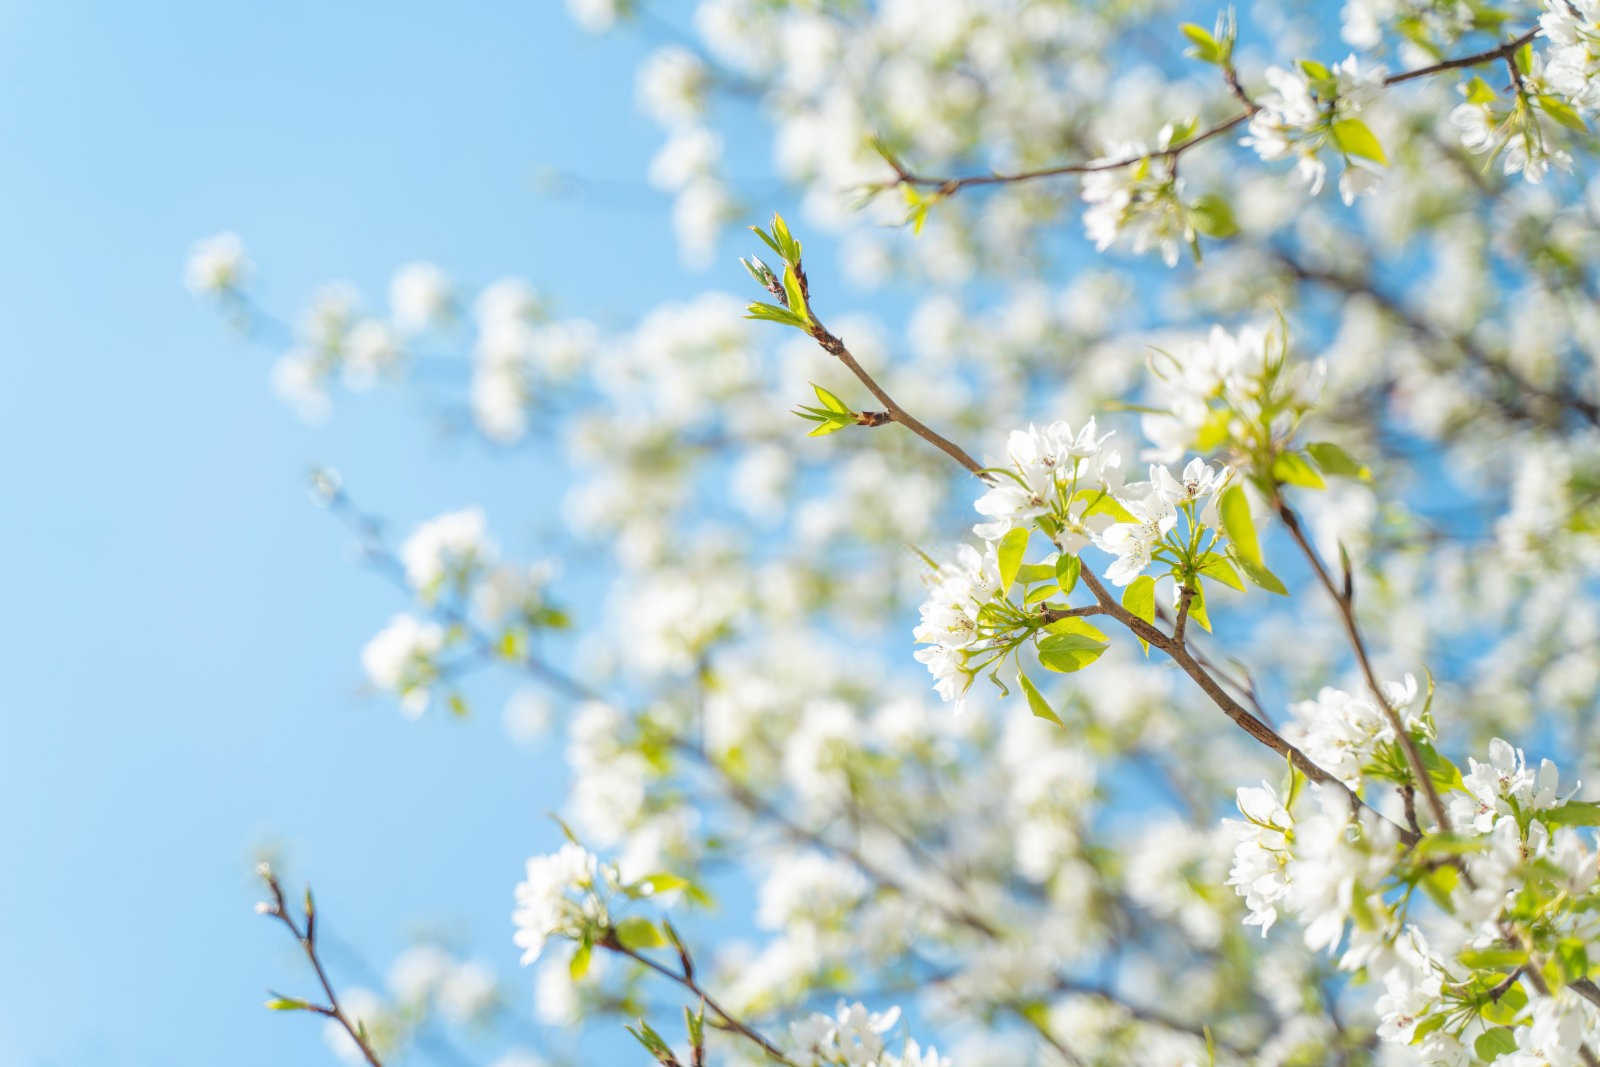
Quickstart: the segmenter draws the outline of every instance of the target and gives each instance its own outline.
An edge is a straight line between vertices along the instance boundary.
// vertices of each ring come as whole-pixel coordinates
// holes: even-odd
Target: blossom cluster
[[[1247,923],[1268,932],[1282,913],[1295,917],[1309,950],[1329,952],[1344,971],[1363,971],[1384,988],[1376,1003],[1381,1039],[1414,1049],[1425,1063],[1464,1064],[1498,1057],[1515,1064],[1577,1063],[1600,1034],[1600,1015],[1589,1002],[1587,946],[1597,931],[1592,909],[1600,902],[1600,861],[1591,835],[1578,828],[1596,824],[1600,810],[1561,792],[1553,763],[1530,769],[1521,751],[1496,738],[1484,763],[1472,758],[1464,776],[1445,760],[1431,776],[1445,795],[1452,829],[1434,825],[1415,843],[1403,841],[1396,825],[1351,804],[1345,793],[1292,776],[1286,791],[1268,785],[1239,789],[1234,859],[1228,880],[1247,904]],[[1297,708],[1296,716],[1313,721],[1341,715],[1347,722],[1320,730],[1348,738],[1372,733],[1370,708],[1342,694],[1325,692],[1314,705]],[[1386,776],[1381,746],[1367,745],[1366,773]],[[1387,699],[1404,698],[1411,685],[1391,690]],[[1362,745],[1342,749],[1352,762]],[[1426,744],[1419,729],[1411,743]]]
[[[360,658],[371,685],[398,698],[407,716],[418,717],[428,708],[434,688],[445,672],[444,655],[463,643],[515,661],[535,632],[564,627],[565,615],[551,603],[546,592],[555,570],[547,560],[524,566],[499,561],[499,550],[488,534],[486,517],[480,508],[469,508],[440,515],[419,525],[400,546],[397,563],[407,585],[427,614],[421,617],[405,611],[397,615],[367,643]],[[458,696],[451,697],[457,714],[465,710]]]
[[[1243,143],[1253,148],[1264,161],[1295,157],[1296,172],[1313,196],[1320,194],[1326,179],[1327,165],[1323,151],[1330,149],[1344,161],[1339,180],[1339,192],[1346,205],[1375,188],[1386,158],[1375,136],[1360,117],[1383,89],[1385,71],[1381,66],[1363,65],[1353,54],[1331,68],[1306,59],[1294,70],[1271,66],[1264,75],[1272,91],[1262,96]]]

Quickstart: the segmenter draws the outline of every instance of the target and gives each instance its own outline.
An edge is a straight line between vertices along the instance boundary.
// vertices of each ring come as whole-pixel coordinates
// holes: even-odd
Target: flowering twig
[[[1247,122],[1260,109],[1244,90],[1231,66],[1223,71],[1231,94],[1244,103],[1241,111],[1165,148],[1114,159],[1072,163],[1010,173],[992,172],[980,175],[937,177],[917,174],[880,147],[879,152],[895,172],[894,178],[866,185],[866,192],[878,192],[901,186],[935,189],[939,196],[948,196],[970,187],[1022,183],[1053,177],[1115,170],[1158,159],[1174,160],[1183,153]],[[1477,66],[1507,58],[1537,37],[1539,30],[1534,29],[1493,48],[1385,77],[1381,85],[1388,87],[1441,72]]]
[[[342,1028],[371,1067],[383,1067],[360,1021],[353,1022],[342,1008],[319,956],[316,940],[316,911],[310,888],[306,889],[303,927],[293,916],[288,906],[280,883],[270,866],[264,863],[257,868],[268,889],[271,898],[256,905],[258,912],[278,920],[288,929],[302,948],[326,997],[326,1004],[271,993],[273,1000],[268,1004],[275,1009],[308,1011],[334,1021]]]
[[[822,349],[839,360],[872,394],[886,410],[888,418],[904,426],[954,459],[972,474],[987,480],[983,467],[964,450],[917,419],[898,404],[859,363],[841,339],[826,329],[820,320],[813,318],[809,332]]]
[[[1440,831],[1448,833],[1451,829],[1451,821],[1431,775],[1427,771],[1415,742],[1384,692],[1373,668],[1354,613],[1353,590],[1347,580],[1343,588],[1335,585],[1332,577],[1306,536],[1297,515],[1279,495],[1274,504],[1286,527],[1308,561],[1322,586],[1336,605],[1348,639],[1370,691],[1395,734],[1416,785],[1421,789]]]
[[[679,954],[681,971],[677,971],[625,945],[613,931],[597,942],[599,946],[630,959],[665,977],[679,985],[693,995],[720,1020],[720,1027],[738,1034],[758,1046],[767,1057],[777,1063],[798,1067],[775,1044],[725,1009],[699,985],[690,955],[674,935],[670,934]]]

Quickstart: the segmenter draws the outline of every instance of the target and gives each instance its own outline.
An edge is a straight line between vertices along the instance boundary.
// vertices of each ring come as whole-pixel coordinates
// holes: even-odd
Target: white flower
[[[1403,962],[1387,971],[1383,977],[1386,992],[1377,999],[1375,1009],[1379,1016],[1378,1036],[1389,1042],[1405,1045],[1412,1043],[1418,1024],[1439,1005],[1442,988],[1442,976],[1432,967],[1419,931],[1408,927],[1409,937],[1401,940],[1402,948],[1409,942],[1421,948],[1402,955]]]
[[[192,246],[184,274],[186,287],[197,295],[217,294],[235,289],[249,271],[250,265],[239,237],[231,232],[223,232],[197,242]]]
[[[463,582],[474,574],[478,567],[491,561],[497,552],[487,537],[485,516],[481,508],[470,508],[440,515],[418,526],[402,545],[399,553],[410,586],[426,597],[434,597],[445,582]]]
[[[1323,189],[1327,168],[1319,152],[1331,146],[1345,162],[1339,185],[1342,200],[1347,204],[1378,185],[1380,163],[1345,152],[1336,132],[1336,124],[1356,119],[1382,91],[1385,73],[1381,66],[1364,67],[1353,54],[1326,72],[1328,78],[1314,78],[1303,69],[1268,68],[1264,75],[1272,89],[1259,97],[1259,108],[1252,117],[1241,143],[1252,148],[1264,162],[1296,156],[1296,173],[1314,197]]]
[[[1084,222],[1087,234],[1101,252],[1123,239],[1137,255],[1158,247],[1167,266],[1175,266],[1183,247],[1195,241],[1196,233],[1183,200],[1184,180],[1176,175],[1171,159],[1159,155],[1151,156],[1143,143],[1129,142],[1116,146],[1109,155],[1091,161],[1091,165],[1103,165],[1126,159],[1138,159],[1134,163],[1091,171],[1083,176],[1081,193],[1086,205]],[[1174,131],[1170,125],[1162,129],[1156,152],[1169,146]]]
[[[421,621],[408,614],[399,614],[364,646],[361,656],[363,666],[372,685],[401,697],[402,708],[409,717],[416,718],[425,710],[429,699],[429,688],[437,673],[433,658],[444,645],[444,630],[435,623]]]
[[[1294,721],[1285,728],[1285,736],[1304,751],[1311,760],[1352,788],[1359,788],[1364,768],[1371,762],[1379,746],[1394,743],[1396,737],[1388,718],[1368,694],[1355,695],[1325,686],[1314,700],[1297,703],[1290,708]],[[1416,707],[1417,685],[1415,677],[1408,674],[1402,683],[1391,683],[1385,687],[1385,695],[1390,707],[1400,715],[1408,730],[1431,735],[1431,730]]]
[[[1126,486],[1117,496],[1118,501],[1133,517],[1135,521],[1115,523],[1093,538],[1096,546],[1116,557],[1106,572],[1106,578],[1118,586],[1126,586],[1139,577],[1152,561],[1154,551],[1176,524],[1177,514],[1173,504],[1149,481]]]
[[[325,421],[331,410],[331,401],[325,386],[325,379],[321,364],[312,354],[301,349],[295,349],[283,355],[273,364],[270,374],[271,386],[280,398],[290,405],[305,423],[315,424]]]
[[[1150,469],[1150,480],[1156,494],[1168,504],[1176,508],[1192,504],[1221,490],[1231,475],[1230,469],[1225,466],[1212,468],[1199,457],[1194,457],[1184,468],[1181,479],[1175,478],[1164,465],[1152,465]]]
[[[538,958],[550,936],[579,936],[588,925],[604,924],[606,913],[598,890],[616,883],[615,870],[579,845],[568,841],[556,853],[528,858],[526,862],[524,880],[515,887],[516,906],[512,916],[516,931],[513,939],[516,946],[524,949],[520,962],[526,966]]]
[[[690,124],[699,118],[704,108],[704,98],[709,79],[703,62],[691,52],[679,46],[672,45],[659,48],[640,66],[637,78],[637,94],[640,107],[647,114],[664,125]]]
[[[1100,435],[1092,417],[1074,435],[1068,423],[1058,421],[1042,429],[1032,425],[1025,431],[1014,431],[1008,436],[1007,453],[1015,478],[1002,477],[974,503],[977,511],[993,520],[974,526],[974,532],[987,541],[997,540],[1016,527],[1029,525],[1037,518],[1060,511],[1064,520],[1059,545],[1064,551],[1075,552],[1088,542],[1089,531],[1083,513],[1093,501],[1067,499],[1078,490],[1100,488],[1108,478],[1116,478],[1120,455],[1103,447],[1112,434]]]
[[[345,356],[343,367],[345,384],[354,390],[363,390],[375,384],[381,375],[395,367],[400,360],[400,351],[393,333],[385,323],[374,319],[367,319],[358,323],[350,330],[345,343]]]
[[[1600,4],[1593,0],[1547,0],[1547,11],[1539,18],[1541,30],[1551,43],[1543,73],[1547,85],[1580,107],[1590,109],[1600,108]]]
[[[451,291],[448,278],[440,268],[430,263],[418,262],[405,265],[396,271],[390,284],[389,295],[392,315],[397,328],[406,333],[418,332],[438,323],[448,311],[451,304]]]
[[[871,1013],[859,1002],[847,1006],[841,1002],[834,1017],[816,1012],[804,1020],[790,1023],[790,1041],[798,1052],[812,1054],[831,1064],[842,1064],[848,1067],[877,1067],[884,1052],[885,1044],[882,1036],[896,1024],[900,1014],[898,1006],[882,1013]]]
[[[914,631],[914,640],[927,646],[916,651],[914,657],[928,666],[936,681],[935,688],[945,701],[957,701],[971,684],[972,676],[965,668],[967,650],[978,644],[978,613],[999,591],[999,570],[994,546],[990,543],[981,553],[968,544],[960,546],[955,560],[942,564],[928,580],[930,592],[920,609],[921,621]]]
[[[1277,905],[1289,892],[1288,866],[1290,859],[1288,836],[1294,822],[1270,785],[1263,781],[1261,787],[1244,787],[1237,790],[1237,805],[1245,820],[1224,820],[1224,825],[1234,833],[1236,841],[1233,863],[1226,883],[1244,897],[1249,914],[1244,921],[1246,925],[1259,925],[1264,937],[1278,917]]]
[[[567,9],[572,18],[585,30],[592,33],[602,33],[612,28],[622,12],[623,0],[566,0]]]

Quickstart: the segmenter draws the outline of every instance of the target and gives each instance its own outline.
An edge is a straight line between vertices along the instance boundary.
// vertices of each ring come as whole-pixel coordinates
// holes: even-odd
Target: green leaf
[[[1080,670],[1096,661],[1109,646],[1107,642],[1082,633],[1070,632],[1053,634],[1042,639],[1038,645],[1038,658],[1043,667],[1061,673],[1068,673]]]
[[[1481,1016],[1488,1022],[1504,1025],[1512,1025],[1527,1004],[1527,995],[1520,984],[1512,984],[1498,999],[1487,1002],[1480,1009]]]
[[[1136,518],[1107,490],[1086,488],[1075,493],[1072,499],[1074,503],[1082,503],[1086,505],[1081,515],[1085,518],[1098,514],[1108,515],[1118,522],[1137,522]]]
[[[792,235],[783,217],[775,212],[771,221],[771,228],[777,251],[790,264],[798,263],[801,258],[801,245]]]
[[[1331,475],[1354,478],[1364,481],[1370,481],[1372,477],[1370,469],[1353,458],[1341,446],[1328,442],[1314,442],[1306,445],[1306,450],[1321,470]]]
[[[1259,563],[1261,559],[1259,544],[1246,495],[1242,487],[1236,484],[1225,489],[1220,498],[1218,508],[1224,530],[1233,549],[1246,558]]]
[[[779,245],[766,231],[756,226],[752,226],[748,228],[754,233],[776,254],[781,257],[785,254]]]
[[[1221,46],[1209,31],[1193,23],[1183,23],[1180,28],[1185,37],[1195,45],[1190,54],[1205,62],[1216,64],[1221,62],[1222,54]]]
[[[592,958],[592,945],[586,940],[581,942],[569,962],[569,975],[574,982],[581,981],[588,972]]]
[[[809,311],[794,265],[791,263],[786,266],[784,273],[784,286],[790,312],[805,325],[809,326],[811,319]]]
[[[1190,603],[1189,614],[1191,619],[1209,633],[1212,629],[1207,611],[1203,590],[1200,582],[1197,579],[1194,583],[1195,594]]]
[[[1261,563],[1247,558],[1238,550],[1236,545],[1230,544],[1228,548],[1229,557],[1249,581],[1261,588],[1280,595],[1287,596],[1288,592],[1281,580]]]
[[[1025,606],[1032,606],[1048,600],[1059,592],[1058,587],[1053,583],[1036,586],[1026,594],[1024,601]]]
[[[1282,452],[1274,459],[1271,471],[1274,478],[1281,483],[1311,489],[1325,489],[1325,482],[1315,468],[1300,454],[1292,452]]]
[[[1332,80],[1332,74],[1326,66],[1314,60],[1303,59],[1299,61],[1299,65],[1308,78],[1317,81],[1327,81]]]
[[[636,951],[665,945],[666,941],[656,924],[648,918],[641,916],[633,916],[624,919],[616,924],[615,931],[617,938],[625,947]]]
[[[1475,76],[1466,84],[1465,99],[1469,103],[1481,106],[1492,104],[1497,100],[1497,94],[1482,77]]]
[[[808,324],[788,309],[762,302],[748,304],[746,318],[769,321],[804,330]]]
[[[311,1007],[306,1001],[284,997],[275,997],[265,1002],[265,1006],[268,1010],[277,1011],[286,1011],[307,1010]]]
[[[1020,527],[1010,531],[1001,538],[997,546],[997,555],[999,568],[1000,590],[1002,594],[1009,590],[1014,581],[1026,550],[1031,531],[1026,527]]]
[[[1526,950],[1517,948],[1484,947],[1482,948],[1466,948],[1459,953],[1458,958],[1463,965],[1471,969],[1500,970],[1510,970],[1521,966],[1529,960]]]
[[[1058,725],[1064,725],[1061,720],[1025,673],[1018,672],[1018,681],[1025,694],[1031,713],[1036,717],[1050,721]]]
[[[1362,158],[1385,165],[1387,160],[1380,142],[1363,121],[1357,118],[1337,119],[1331,126],[1334,143],[1347,155]]]
[[[1459,882],[1459,870],[1454,867],[1441,865],[1428,871],[1422,878],[1420,883],[1429,896],[1439,908],[1447,913],[1454,913],[1454,903],[1453,894]]]
[[[1199,574],[1220,582],[1238,591],[1244,592],[1245,587],[1237,572],[1224,556],[1212,552],[1206,554],[1199,568]]]
[[[1567,937],[1558,942],[1556,950],[1556,960],[1560,963],[1566,979],[1570,982],[1587,976],[1590,967],[1585,943],[1577,938]]]
[[[1083,618],[1075,615],[1056,620],[1043,628],[1046,634],[1074,634],[1087,637],[1099,643],[1108,644],[1110,639],[1104,632]]]
[[[827,410],[842,414],[853,414],[850,408],[833,393],[814,382],[811,385],[819,400]]]
[[[1055,566],[1055,576],[1058,587],[1064,595],[1070,595],[1078,582],[1081,572],[1081,560],[1075,555],[1063,553],[1058,557]]]
[[[1147,623],[1153,624],[1155,618],[1154,579],[1147,574],[1138,578],[1127,587],[1122,598],[1122,606],[1133,615]],[[1148,643],[1141,637],[1139,639],[1142,647],[1148,652]]]
[[[1560,826],[1600,826],[1600,804],[1580,801],[1569,801],[1564,805],[1539,813],[1538,818],[1549,825]]]
[[[659,1063],[668,1064],[676,1062],[669,1045],[645,1020],[639,1019],[637,1027],[625,1026],[626,1030],[636,1038]]]
[[[1189,208],[1191,219],[1196,229],[1207,236],[1220,239],[1231,237],[1239,231],[1231,206],[1227,200],[1215,194],[1200,196]]]
[[[1024,564],[1018,570],[1017,579],[1028,585],[1043,581],[1054,581],[1056,576],[1056,567],[1052,564]]]
[[[657,872],[645,876],[637,880],[633,885],[641,891],[641,895],[650,896],[686,888],[690,885],[689,880],[677,875],[666,872]]]
[[[1515,1052],[1518,1046],[1516,1035],[1509,1027],[1499,1026],[1487,1030],[1476,1038],[1473,1046],[1475,1054],[1484,1061],[1492,1061],[1501,1054]]]
[[[1580,133],[1586,133],[1588,128],[1578,111],[1565,101],[1558,97],[1541,93],[1537,98],[1540,109],[1559,124]]]

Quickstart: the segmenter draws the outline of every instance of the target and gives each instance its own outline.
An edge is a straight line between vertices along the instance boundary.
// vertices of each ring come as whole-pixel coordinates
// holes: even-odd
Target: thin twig
[[[1053,177],[1114,170],[1157,159],[1175,160],[1181,154],[1247,122],[1259,109],[1239,83],[1236,73],[1225,67],[1224,78],[1232,95],[1244,102],[1243,110],[1181,141],[1162,149],[1115,158],[1057,165],[1044,168],[1008,173],[995,172],[961,177],[937,177],[921,175],[911,171],[887,151],[879,151],[895,172],[895,178],[867,185],[867,191],[876,192],[903,185],[935,189],[940,195],[948,196],[970,187],[1020,183]],[[1475,66],[1509,57],[1536,37],[1539,31],[1535,28],[1512,40],[1484,51],[1388,76],[1382,83],[1387,87],[1441,72]]]
[[[1451,829],[1451,820],[1431,776],[1427,771],[1414,740],[1385,694],[1373,667],[1355,616],[1352,596],[1347,595],[1338,587],[1306,535],[1296,514],[1281,497],[1277,496],[1275,502],[1276,508],[1286,527],[1308,561],[1322,586],[1336,605],[1349,642],[1371,693],[1395,734],[1416,784],[1422,791],[1439,829],[1448,833]]]
[[[683,972],[679,972],[623,944],[611,931],[597,945],[635,961],[676,983],[695,996],[720,1019],[724,1026],[755,1044],[772,1060],[790,1067],[798,1067],[777,1046],[724,1008],[701,987],[693,973],[692,965],[685,967]]]
[[[258,905],[259,912],[277,919],[290,931],[302,948],[327,999],[326,1005],[303,1001],[298,1002],[304,1009],[337,1022],[355,1044],[370,1067],[383,1067],[365,1034],[364,1028],[353,1023],[343,1009],[321,961],[316,944],[316,912],[309,889],[307,890],[304,927],[297,923],[287,905],[281,885],[270,867],[264,864],[257,868],[271,895],[271,900]]]

